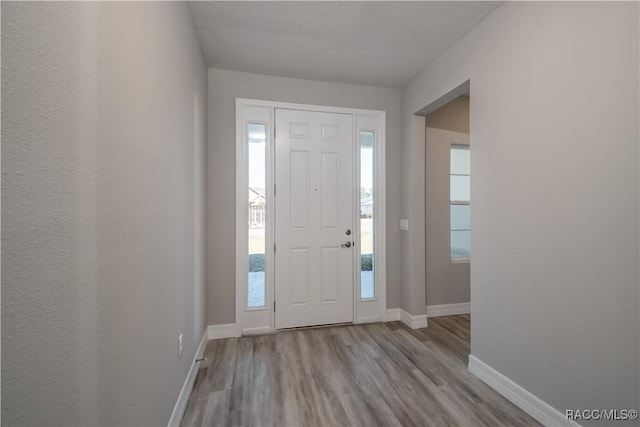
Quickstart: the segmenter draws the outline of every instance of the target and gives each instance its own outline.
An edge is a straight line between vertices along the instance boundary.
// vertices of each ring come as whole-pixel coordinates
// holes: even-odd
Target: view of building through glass
[[[375,133],[370,131],[361,131],[360,136],[360,225],[361,278],[360,299],[375,298],[374,267],[374,256],[373,252],[374,232],[373,223],[374,213],[374,153]]]
[[[265,229],[266,185],[266,134],[267,130],[265,124],[248,124],[248,130],[248,245],[249,249],[248,260],[248,293],[247,306],[252,308],[265,306],[266,302],[265,259],[266,241]],[[375,133],[371,131],[361,131],[360,136],[360,208],[361,288],[360,299],[366,299],[375,298],[374,267],[374,255],[373,251],[374,233],[373,225],[374,211],[374,153]]]
[[[261,307],[266,305],[265,260],[266,238],[265,234],[266,180],[266,124],[248,124],[248,135],[248,240],[249,253],[248,260],[248,307]]]

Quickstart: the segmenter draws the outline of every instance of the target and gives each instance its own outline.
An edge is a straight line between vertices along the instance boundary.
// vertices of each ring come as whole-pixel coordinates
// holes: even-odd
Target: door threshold
[[[276,332],[281,331],[294,331],[299,330],[318,329],[323,328],[340,327],[351,326],[355,324],[352,322],[342,322],[340,323],[335,323],[315,325],[304,326],[292,327],[285,328],[275,329]]]

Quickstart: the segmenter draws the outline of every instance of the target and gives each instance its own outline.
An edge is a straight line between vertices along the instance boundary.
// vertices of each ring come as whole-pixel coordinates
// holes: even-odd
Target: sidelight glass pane
[[[265,267],[266,231],[265,217],[266,197],[266,124],[248,124],[247,132],[248,146],[248,230],[249,241],[248,245],[249,249],[248,260],[248,307],[262,307],[266,305]]]
[[[361,277],[360,298],[365,299],[375,298],[374,263],[374,255],[373,251],[374,233],[373,221],[374,217],[374,199],[375,195],[374,180],[374,153],[375,133],[371,131],[361,131],[359,136],[360,152],[360,253],[361,258],[360,273]]]

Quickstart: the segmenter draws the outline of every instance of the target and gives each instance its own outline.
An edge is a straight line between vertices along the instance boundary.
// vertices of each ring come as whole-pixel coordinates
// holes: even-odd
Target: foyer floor
[[[537,422],[467,371],[470,322],[469,315],[429,318],[429,328],[412,331],[399,322],[394,322],[297,330],[261,336],[225,339],[209,341],[205,353],[208,360],[202,363],[182,422],[183,426],[219,425],[228,426],[539,426]]]

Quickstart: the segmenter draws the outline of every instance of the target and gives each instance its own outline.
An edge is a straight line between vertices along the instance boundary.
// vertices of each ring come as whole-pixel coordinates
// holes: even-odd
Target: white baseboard
[[[579,427],[581,426],[574,421],[566,419],[565,415],[553,407],[514,382],[472,355],[469,355],[469,359],[468,370],[494,389],[525,412],[542,424],[546,426],[556,426]]]
[[[197,349],[192,363],[175,405],[168,423],[168,427],[179,427],[192,391],[199,367],[200,363],[195,360],[200,359],[203,357],[208,339],[208,331],[206,330]]]
[[[385,319],[386,322],[391,321],[401,321],[411,329],[416,329],[423,328],[427,327],[427,315],[412,315],[400,308],[394,308],[392,309],[387,309]]]
[[[238,329],[235,323],[208,325],[208,339],[211,340],[244,336],[259,335],[271,333],[274,331],[269,327],[262,327]]]
[[[208,339],[211,340],[217,339],[237,337],[236,326],[233,322],[228,324],[209,325],[207,329],[208,329]]]
[[[426,313],[427,317],[434,317],[455,315],[466,314],[470,314],[470,305],[469,301],[464,303],[445,304],[439,305],[430,305],[426,306]]]
[[[371,323],[383,321],[401,321],[411,328],[415,329],[427,327],[427,315],[420,315],[414,316],[399,308],[386,309],[386,314],[384,320],[379,316],[364,317],[356,319],[355,324],[366,323]],[[237,330],[237,325],[233,323],[226,324],[210,325],[207,327],[208,340],[227,338],[242,336],[260,335],[275,332],[269,327],[244,328],[240,331]]]
[[[401,314],[401,321],[406,325],[412,329],[417,329],[424,328],[428,326],[426,314],[418,315],[412,315],[402,309]]]
[[[399,308],[394,308],[390,309],[387,309],[386,312],[385,321],[400,321],[401,319],[401,309]]]

